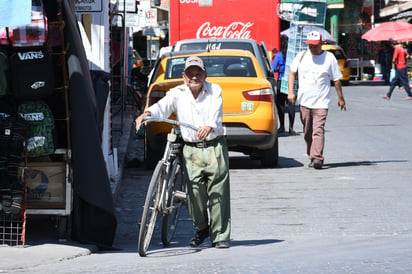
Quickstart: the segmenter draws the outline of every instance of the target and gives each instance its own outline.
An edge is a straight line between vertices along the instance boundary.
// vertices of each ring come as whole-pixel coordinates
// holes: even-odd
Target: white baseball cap
[[[191,56],[187,58],[185,64],[185,72],[189,67],[194,66],[196,66],[200,68],[204,71],[205,71],[204,63],[203,62],[199,57],[195,56]]]
[[[322,42],[322,36],[319,32],[315,31],[312,31],[308,33],[307,38],[306,44],[309,45],[317,45]]]

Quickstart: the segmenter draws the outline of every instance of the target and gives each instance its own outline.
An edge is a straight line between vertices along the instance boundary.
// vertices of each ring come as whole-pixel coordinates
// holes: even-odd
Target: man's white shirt
[[[298,71],[298,77],[299,87],[297,97],[297,103],[303,106],[314,109],[327,108],[330,101],[331,94],[330,92],[331,80],[334,81],[339,80],[342,76],[338,63],[335,57],[332,53],[325,51],[319,55],[312,55],[308,49],[305,55],[301,60],[302,55],[304,51],[299,53],[295,58],[290,65],[290,71]]]
[[[155,104],[146,109],[151,113],[152,116],[168,117],[173,113],[175,113],[178,121],[190,124],[198,127],[209,126],[213,128],[205,140],[211,140],[223,134],[222,118],[223,118],[221,87],[218,85],[205,81],[202,90],[196,100],[193,96],[189,88],[185,83],[169,90],[164,97]],[[201,140],[198,139],[194,130],[181,126],[181,131],[184,141],[189,142],[198,142]]]

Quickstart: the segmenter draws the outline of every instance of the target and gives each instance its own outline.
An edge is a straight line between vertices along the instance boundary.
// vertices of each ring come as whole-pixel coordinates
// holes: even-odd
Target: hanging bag
[[[395,68],[391,68],[390,73],[390,77],[389,81],[392,82],[392,81],[395,77],[396,76],[396,72]]]
[[[54,119],[53,115],[47,103],[41,100],[34,101],[28,101],[23,103],[18,106],[18,113],[23,119],[27,121],[29,125],[28,132],[28,139],[26,149],[26,157],[35,157],[46,156],[54,153],[55,148],[54,143],[54,132],[55,128]]]
[[[45,98],[53,93],[55,85],[55,81],[54,68],[50,52],[47,46],[47,36],[48,32],[47,23],[47,19],[43,5],[42,0],[32,0],[31,23],[27,25],[6,28],[7,37],[10,45],[9,61],[10,81],[10,89],[14,96],[18,100],[35,100]]]
[[[11,84],[11,90],[17,100],[34,100],[44,98],[52,94],[54,90],[55,80],[52,59],[49,52],[46,47],[30,47],[26,48],[13,48],[9,57]]]

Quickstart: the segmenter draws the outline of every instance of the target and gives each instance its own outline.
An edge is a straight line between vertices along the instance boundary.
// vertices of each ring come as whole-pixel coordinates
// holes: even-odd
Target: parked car
[[[259,43],[252,39],[223,38],[204,38],[200,39],[187,39],[178,41],[172,46],[172,51],[193,50],[207,50],[230,49],[240,49],[249,51],[256,57],[263,72],[268,81],[270,82],[275,95],[276,95],[276,81],[274,77],[274,73],[272,69],[271,63],[271,59],[268,54],[268,51],[263,41]]]
[[[263,167],[274,167],[278,164],[277,113],[274,100],[274,95],[271,84],[266,78],[256,58],[251,52],[243,50],[215,50],[203,51],[186,51],[164,53],[156,62],[150,82],[147,98],[147,106],[151,105],[164,97],[167,91],[183,82],[182,74],[186,58],[192,55],[199,56],[204,62],[208,74],[207,81],[219,84],[222,88],[223,110],[223,125],[225,129],[229,150],[241,152],[254,158],[259,158]],[[166,140],[166,135],[170,130],[170,125],[165,123],[148,123],[145,129],[145,160],[148,167],[152,168],[161,156]]]
[[[338,62],[342,75],[341,79],[342,85],[348,85],[350,80],[350,69],[345,52],[344,51],[341,47],[333,44],[323,44],[322,47],[323,50],[326,50],[334,54]]]

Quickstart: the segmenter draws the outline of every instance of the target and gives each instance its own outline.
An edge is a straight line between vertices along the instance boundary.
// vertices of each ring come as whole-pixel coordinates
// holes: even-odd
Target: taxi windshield
[[[200,56],[204,63],[207,72],[209,77],[257,77],[256,71],[253,65],[251,58],[242,56]],[[165,79],[172,79],[181,78],[184,67],[186,57],[177,57],[168,59],[165,72]]]

